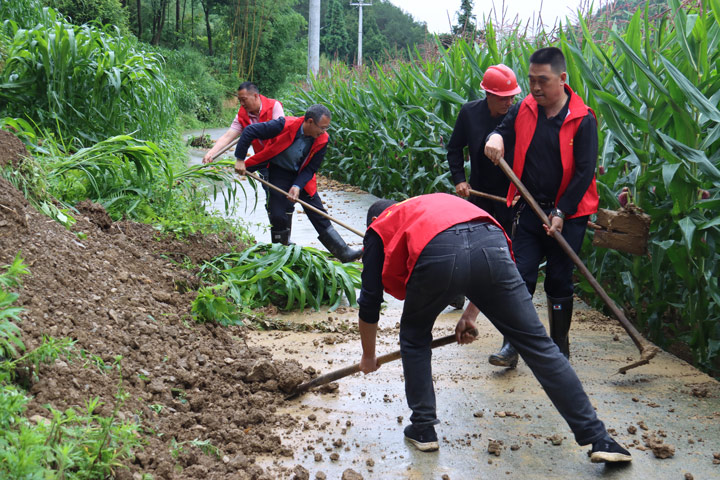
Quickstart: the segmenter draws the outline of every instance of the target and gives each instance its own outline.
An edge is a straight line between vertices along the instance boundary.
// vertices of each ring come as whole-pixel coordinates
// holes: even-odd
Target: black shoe
[[[439,446],[436,432],[433,425],[422,427],[417,427],[412,424],[405,427],[404,431],[405,439],[412,443],[419,451],[428,452],[439,450]]]
[[[453,307],[455,309],[463,309],[465,302],[465,296],[463,295],[457,295],[449,304],[449,306]]]
[[[513,346],[504,339],[503,345],[500,351],[490,355],[488,360],[491,365],[508,367],[512,369],[516,368],[519,356]]]
[[[615,440],[608,436],[594,443],[590,454],[591,462],[595,463],[608,462],[630,462],[632,458],[629,452],[620,446]]]

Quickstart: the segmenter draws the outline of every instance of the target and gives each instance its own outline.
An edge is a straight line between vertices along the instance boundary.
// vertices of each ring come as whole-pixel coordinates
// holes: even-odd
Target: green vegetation
[[[603,208],[619,207],[618,195],[627,187],[630,200],[652,215],[650,255],[642,258],[591,247],[588,237],[583,256],[591,270],[652,340],[667,348],[676,340],[689,344],[696,365],[715,374],[720,371],[720,287],[718,283],[720,220],[717,213],[720,202],[720,110],[720,80],[715,67],[720,60],[720,1],[697,2],[703,7],[681,6],[677,0],[669,2],[671,10],[658,18],[641,10],[619,27],[608,27],[604,16],[581,18],[580,26],[560,28],[554,32],[568,59],[569,84],[596,110],[600,123],[601,161],[605,174],[597,178]],[[519,29],[498,37],[491,23],[484,25],[485,44],[469,44],[461,39],[429,60],[416,50],[413,62],[392,66],[376,65],[373,72],[357,72],[338,66],[324,76],[315,80],[308,91],[299,90],[288,108],[301,110],[307,105],[323,101],[334,110],[330,150],[324,170],[338,180],[357,185],[376,195],[398,199],[435,191],[452,191],[443,147],[462,103],[480,97],[479,83],[488,65],[502,62],[514,69],[525,93],[528,57],[539,46],[546,46],[547,33],[529,39]],[[600,300],[588,294],[587,298],[601,308]],[[582,281],[581,288],[589,293],[590,287]]]
[[[13,40],[7,48],[7,56],[0,78],[0,112],[8,116],[27,120],[63,139],[76,143],[96,142],[108,136],[131,133],[141,138],[158,139],[167,134],[173,125],[177,111],[172,93],[161,71],[162,59],[157,55],[139,48],[134,41],[120,36],[109,27],[76,26],[68,23],[51,9],[41,11],[39,23],[30,23],[27,19],[6,22],[3,27],[5,34]]]
[[[360,271],[355,264],[344,264],[331,260],[328,253],[313,248],[296,245],[266,244],[259,243],[240,253],[232,253],[220,256],[202,266],[201,277],[206,281],[217,286],[201,293],[192,307],[201,322],[217,317],[221,323],[232,317],[234,311],[225,297],[229,297],[236,307],[256,308],[271,303],[287,310],[295,308],[302,309],[307,305],[317,309],[322,305],[331,305],[331,309],[337,308],[344,294],[351,304],[355,305],[355,289],[360,286]]]
[[[140,447],[137,426],[132,422],[118,422],[116,415],[125,398],[121,389],[117,392],[114,411],[108,418],[94,412],[100,405],[98,398],[86,401],[84,410],[69,409],[63,412],[50,409],[52,418],[28,420],[24,414],[29,399],[21,387],[15,384],[20,372],[34,374],[39,364],[51,362],[62,355],[67,357],[71,352],[72,344],[70,340],[60,340],[45,338],[42,345],[36,349],[28,352],[19,336],[19,329],[15,323],[20,321],[21,308],[12,306],[19,296],[12,289],[20,286],[22,276],[29,273],[19,254],[12,264],[4,266],[0,276],[0,446],[0,477],[18,479],[64,478],[69,479],[95,479],[108,478],[119,468],[123,468],[121,462],[131,456],[133,449]]]

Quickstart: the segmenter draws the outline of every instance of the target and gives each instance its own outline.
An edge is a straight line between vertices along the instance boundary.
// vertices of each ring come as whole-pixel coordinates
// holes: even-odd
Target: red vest
[[[304,121],[304,117],[285,117],[285,125],[283,131],[275,137],[267,141],[261,152],[257,152],[246,160],[246,166],[249,167],[264,163],[268,161],[286,149],[293,143],[297,133]],[[329,135],[324,132],[314,140],[308,155],[299,169],[301,170],[306,167],[316,152],[323,148],[328,143]],[[312,176],[303,189],[311,196],[315,194],[317,190],[317,184],[316,175]]]
[[[565,85],[566,90],[571,96],[567,115],[560,129],[559,138],[561,160],[563,171],[561,183],[555,201],[556,205],[562,195],[565,191],[575,171],[575,165],[573,147],[574,138],[582,120],[589,112],[595,116],[594,112],[584,104],[583,100],[571,90],[569,86]],[[513,169],[518,178],[522,178],[522,174],[527,152],[535,132],[538,116],[538,106],[532,95],[528,95],[522,102],[515,121],[515,128],[516,136]],[[597,212],[599,203],[595,177],[594,175],[590,185],[578,206],[576,213],[567,216],[568,219],[592,214]],[[515,185],[511,183],[507,194],[507,204],[509,207],[517,191]]]
[[[278,103],[276,100],[268,98],[262,95],[259,95],[261,102],[261,107],[257,123],[267,122],[273,119],[272,117],[275,104]],[[237,119],[243,129],[253,123],[244,107],[241,107],[238,112]],[[263,140],[257,139],[252,142],[253,149],[256,154],[263,150],[265,143]]]
[[[387,208],[368,228],[374,230],[382,238],[385,254],[382,275],[383,286],[385,291],[401,301],[405,298],[406,286],[418,258],[427,244],[439,233],[457,224],[478,219],[494,224],[502,229],[498,223],[491,215],[467,201],[456,196],[443,193],[435,193],[410,198]],[[505,235],[509,250],[512,256],[511,240]]]

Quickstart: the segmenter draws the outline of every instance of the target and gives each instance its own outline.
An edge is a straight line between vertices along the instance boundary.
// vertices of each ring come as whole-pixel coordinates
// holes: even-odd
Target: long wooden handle
[[[365,234],[359,231],[339,220],[331,216],[325,212],[297,198],[297,202],[303,206],[324,217],[331,221],[332,221],[358,235],[363,238]],[[287,196],[288,193],[257,175],[251,172],[246,171],[246,175],[275,190]]]
[[[647,363],[658,353],[659,348],[644,339],[640,333],[629,321],[615,303],[607,294],[562,235],[561,232],[555,231],[553,235],[565,252],[572,260],[604,302],[609,308],[633,341],[641,354],[642,360],[619,370],[620,373],[624,373],[628,370]],[[505,160],[501,157],[499,164],[504,173],[516,187],[523,197],[538,216],[547,226],[551,226],[550,220]]]
[[[324,385],[359,372],[360,370],[360,363],[354,365],[342,368],[315,378],[298,386],[287,399],[293,398],[306,392],[312,388]],[[456,342],[455,334],[445,336],[435,339],[431,343],[431,349],[447,345]],[[397,360],[401,358],[401,352],[399,350],[383,355],[377,358],[378,365],[382,365]],[[477,337],[479,334],[475,328],[467,332]]]
[[[506,198],[490,194],[476,190],[472,189],[468,189],[471,194],[479,197],[488,199],[496,201],[501,203],[506,204]]]

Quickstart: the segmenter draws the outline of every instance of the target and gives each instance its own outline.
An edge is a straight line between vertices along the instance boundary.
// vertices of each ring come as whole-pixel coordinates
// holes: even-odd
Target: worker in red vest
[[[238,112],[227,132],[216,141],[214,146],[207,152],[203,158],[203,163],[210,163],[215,155],[237,138],[242,134],[243,129],[252,124],[264,122],[285,116],[282,104],[276,100],[268,98],[260,94],[257,86],[251,82],[242,82],[237,90],[237,95],[240,105]],[[255,153],[259,153],[264,147],[264,143],[261,139],[252,143],[253,149]]]
[[[447,159],[453,183],[459,196],[466,198],[492,215],[501,225],[505,231],[510,232],[513,218],[512,208],[498,202],[470,194],[471,189],[498,196],[505,196],[509,186],[509,180],[500,169],[487,158],[484,153],[485,139],[502,121],[514,101],[515,96],[521,92],[514,72],[504,64],[487,67],[480,85],[485,92],[485,97],[465,103],[461,108],[447,146]],[[449,304],[455,308],[461,309],[465,301],[464,297],[458,297]],[[465,160],[468,155],[470,159],[470,179],[468,184],[465,169]]]
[[[573,262],[552,236],[558,230],[576,253],[580,251],[589,215],[597,211],[599,201],[595,179],[598,150],[597,122],[594,113],[568,85],[565,59],[560,48],[550,47],[537,50],[530,57],[529,74],[530,94],[510,110],[501,124],[486,140],[485,155],[496,164],[505,154],[505,145],[514,145],[513,171],[548,215],[553,226],[547,227],[522,199],[517,205],[516,226],[513,238],[514,252],[518,269],[530,293],[534,294],[540,263],[546,258],[544,289],[547,296],[550,336],[558,345],[565,356],[569,358],[569,335],[573,306]],[[495,355],[511,367],[517,363],[517,354],[512,343],[505,342],[500,352]],[[509,206],[517,194],[515,186],[511,184],[506,195]]]
[[[325,106],[318,104],[309,107],[303,117],[285,117],[270,121],[251,125],[245,128],[238,142],[235,152],[236,161],[235,169],[238,174],[244,175],[247,169],[256,168],[267,165],[269,173],[269,182],[288,193],[288,196],[271,189],[269,196],[269,214],[272,242],[288,245],[290,240],[290,226],[295,202],[299,199],[321,211],[325,210],[317,190],[316,172],[324,159],[329,137],[326,131],[330,125],[331,113]],[[363,250],[350,248],[335,229],[327,218],[307,208],[303,208],[309,219],[318,233],[320,242],[337,258],[343,263],[360,259]],[[266,142],[262,150],[245,160],[250,144],[259,140]]]
[[[438,423],[431,368],[432,328],[438,315],[456,294],[466,295],[517,349],[573,432],[579,445],[592,444],[591,462],[626,462],[631,460],[630,454],[613,440],[598,417],[576,374],[556,344],[550,339],[535,310],[532,299],[512,259],[511,242],[496,220],[480,208],[454,195],[437,193],[410,198],[400,203],[380,199],[369,208],[367,218],[368,227],[364,240],[362,286],[359,301],[359,329],[363,353],[360,362],[360,370],[366,374],[378,369],[376,342],[379,315],[384,291],[404,302],[399,335],[407,401],[412,412],[409,425],[404,429],[405,438],[420,451],[433,451],[439,448],[435,427]],[[459,344],[471,343],[476,338],[468,331],[477,328],[474,320],[461,317],[456,326],[456,338]]]

